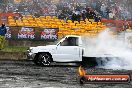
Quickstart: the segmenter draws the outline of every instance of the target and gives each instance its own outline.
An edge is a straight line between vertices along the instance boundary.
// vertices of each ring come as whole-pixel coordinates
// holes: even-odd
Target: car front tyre
[[[52,58],[50,54],[46,53],[41,53],[37,55],[36,54],[34,61],[35,64],[41,66],[49,66],[51,64],[52,60]]]

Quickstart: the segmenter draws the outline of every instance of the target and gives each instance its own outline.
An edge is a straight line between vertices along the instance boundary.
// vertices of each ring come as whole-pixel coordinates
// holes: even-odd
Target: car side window
[[[79,45],[78,42],[78,38],[76,37],[69,37],[65,39],[60,45],[61,46],[78,46]]]

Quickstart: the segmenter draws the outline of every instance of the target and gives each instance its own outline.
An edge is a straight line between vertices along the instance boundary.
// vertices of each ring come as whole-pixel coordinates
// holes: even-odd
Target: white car
[[[90,60],[90,61],[94,61],[95,57],[106,57],[106,54],[95,54],[97,55],[91,54],[87,55],[87,53],[85,47],[83,47],[82,37],[80,36],[73,35],[69,35],[67,36],[62,39],[55,45],[40,46],[34,47],[30,47],[29,51],[28,49],[28,53],[27,55],[28,59],[33,60],[35,64],[40,65],[50,65],[52,61],[53,62],[76,62],[81,61],[86,62]],[[107,56],[108,58],[108,55]]]

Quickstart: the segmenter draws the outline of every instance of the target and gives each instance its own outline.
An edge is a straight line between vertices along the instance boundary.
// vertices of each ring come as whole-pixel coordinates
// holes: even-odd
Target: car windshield
[[[57,45],[58,43],[61,39],[58,39],[51,44],[53,45]]]

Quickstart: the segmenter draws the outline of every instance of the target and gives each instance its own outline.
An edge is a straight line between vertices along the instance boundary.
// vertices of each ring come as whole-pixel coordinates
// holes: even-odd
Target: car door
[[[56,54],[54,60],[54,61],[63,62],[68,62],[77,61],[81,61],[81,57],[82,58],[80,54],[81,51],[79,46],[79,42],[77,41],[79,41],[78,37],[67,37],[69,38],[65,38],[65,40],[59,44],[57,48],[56,49]]]

